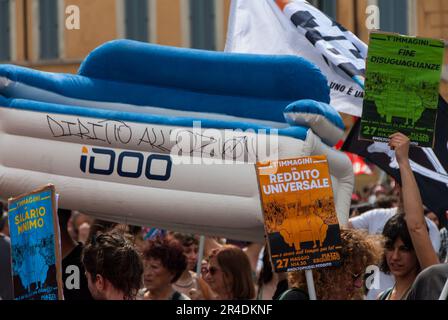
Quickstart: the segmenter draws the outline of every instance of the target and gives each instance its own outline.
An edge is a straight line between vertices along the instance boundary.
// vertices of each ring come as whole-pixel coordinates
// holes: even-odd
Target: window
[[[58,25],[58,0],[39,0],[39,38],[40,42],[39,49],[39,58],[43,60],[56,59],[59,57]]]
[[[380,9],[380,30],[382,31],[395,32],[403,34],[408,34],[408,0],[378,0],[378,5]]]
[[[216,50],[216,39],[215,32],[216,34],[215,19],[215,0],[190,0],[190,23],[191,43],[191,47],[193,48],[211,50]]]
[[[335,20],[336,20],[336,10],[337,0],[311,0],[309,2],[327,15]]]
[[[149,42],[148,28],[149,18],[149,13],[148,0],[125,0],[125,32],[126,38],[134,40]]]
[[[10,28],[10,19],[9,15],[10,11],[10,0],[0,0],[0,61],[6,61],[11,59]]]

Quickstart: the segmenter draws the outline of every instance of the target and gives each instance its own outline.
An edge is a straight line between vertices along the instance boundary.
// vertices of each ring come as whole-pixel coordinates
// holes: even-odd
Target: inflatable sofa
[[[253,241],[263,241],[264,235],[262,211],[254,162],[272,159],[324,154],[328,157],[338,219],[342,225],[347,222],[354,177],[350,161],[344,154],[332,148],[342,137],[344,128],[340,115],[329,105],[329,89],[325,78],[318,68],[302,58],[290,56],[268,56],[214,52],[161,46],[125,40],[117,40],[105,44],[94,50],[83,62],[77,75],[41,72],[13,65],[0,65],[0,196],[3,200],[52,182],[59,194],[59,207],[78,210],[100,218],[118,222]]]

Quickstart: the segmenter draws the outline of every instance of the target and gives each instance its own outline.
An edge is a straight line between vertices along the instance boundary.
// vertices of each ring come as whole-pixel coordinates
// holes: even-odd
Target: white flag
[[[367,55],[367,46],[353,34],[341,26],[304,0],[293,0],[282,9],[277,5],[275,0],[232,0],[226,46],[225,51],[230,52],[266,54],[285,54],[301,56],[317,65],[326,76],[331,90],[331,104],[338,111],[360,117],[362,113],[362,105],[364,92],[362,88],[363,78],[365,71],[365,59]]]

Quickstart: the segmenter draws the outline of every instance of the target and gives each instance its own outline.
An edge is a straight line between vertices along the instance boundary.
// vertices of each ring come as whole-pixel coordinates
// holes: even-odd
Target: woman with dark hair
[[[269,257],[268,249],[265,247],[263,250],[262,267],[259,274],[257,281],[257,300],[267,300],[269,299],[264,299],[266,296],[267,287],[271,284],[275,274]],[[269,300],[272,299],[273,293],[269,292],[270,298]],[[275,282],[275,287],[277,284]],[[271,291],[273,290],[268,290]]]
[[[206,282],[195,272],[197,265],[199,240],[195,235],[176,232],[170,232],[167,236],[175,241],[178,241],[182,246],[184,254],[187,260],[187,267],[176,282],[172,285],[176,290],[188,296],[193,300],[208,300],[212,298],[211,290]]]
[[[380,300],[394,300],[405,299],[410,288],[414,280],[421,270],[420,265],[406,224],[405,215],[401,213],[392,217],[386,224],[382,233],[385,238],[385,249],[383,259],[381,265],[381,271],[387,274],[392,274],[395,279],[395,286],[381,293],[379,297]]]
[[[407,136],[400,133],[395,133],[390,138],[389,146],[395,151],[396,158],[399,165],[402,184],[403,207],[404,213],[398,214],[390,219],[386,224],[384,228],[383,235],[385,238],[385,249],[382,266],[382,270],[386,273],[391,273],[395,278],[395,285],[391,288],[382,292],[377,299],[384,300],[401,300],[406,299],[413,282],[421,270],[433,265],[439,263],[438,257],[432,246],[427,226],[424,215],[424,208],[414,175],[408,158],[410,142]]]
[[[282,293],[288,289],[287,277],[287,273],[275,273],[272,265],[267,247],[265,246],[263,250],[262,267],[259,274],[257,282],[257,300],[276,300]]]
[[[232,245],[225,245],[219,248],[213,249],[209,258],[208,267],[205,279],[216,295],[216,298],[220,300],[247,300],[255,298],[255,290],[252,275],[251,265],[249,259],[242,249]]]
[[[174,289],[172,285],[176,282],[187,267],[187,261],[182,248],[179,242],[166,239],[157,239],[148,243],[143,253],[144,273],[144,280],[145,288],[143,291],[143,299],[148,300],[190,300],[190,298]]]

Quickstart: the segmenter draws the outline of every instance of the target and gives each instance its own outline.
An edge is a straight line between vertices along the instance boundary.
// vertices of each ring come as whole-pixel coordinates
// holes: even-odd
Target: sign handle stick
[[[439,298],[439,300],[446,300],[448,296],[448,277],[447,280],[445,284],[443,289]]]
[[[309,298],[310,296],[310,300],[317,300],[314,283],[312,270],[306,270],[305,273],[307,283]]]
[[[197,277],[200,277],[201,275],[201,267],[204,254],[205,240],[205,236],[201,235],[200,238],[199,243],[197,263],[196,270]]]

